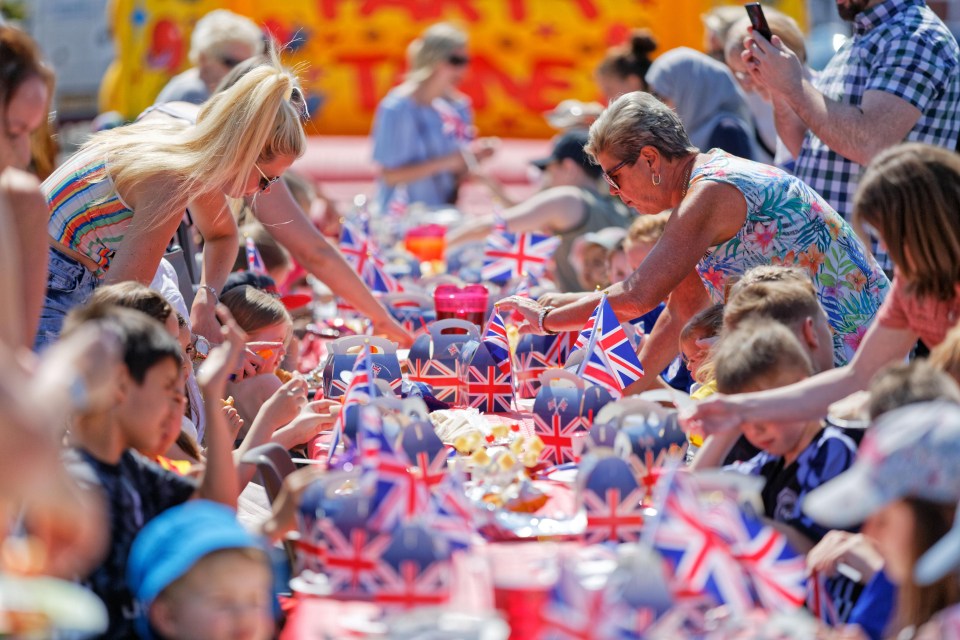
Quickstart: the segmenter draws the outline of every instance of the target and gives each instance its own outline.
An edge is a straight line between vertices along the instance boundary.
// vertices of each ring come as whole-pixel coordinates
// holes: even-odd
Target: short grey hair
[[[629,162],[635,162],[644,146],[653,146],[667,159],[676,159],[699,151],[692,144],[677,114],[671,109],[648,93],[637,91],[622,95],[609,105],[590,128],[588,142],[584,149],[595,161],[601,152]]]
[[[422,79],[430,75],[437,66],[447,60],[449,56],[466,47],[468,41],[466,33],[453,24],[447,23],[438,23],[431,26],[418,38],[411,43],[407,50],[409,73],[410,79]]]
[[[248,44],[256,55],[264,52],[264,35],[261,29],[249,18],[224,9],[217,9],[206,14],[198,20],[191,35],[191,43],[189,57],[192,64],[196,65],[201,54],[215,55],[221,53],[221,49],[228,43],[241,43]]]

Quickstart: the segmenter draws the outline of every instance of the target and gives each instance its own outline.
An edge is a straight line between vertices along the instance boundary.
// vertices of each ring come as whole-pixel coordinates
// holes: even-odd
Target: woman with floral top
[[[907,143],[891,148],[874,158],[861,180],[854,202],[854,217],[883,241],[895,266],[895,283],[877,315],[877,321],[865,331],[861,347],[849,365],[814,376],[806,381],[767,393],[713,397],[700,405],[688,419],[690,428],[712,433],[734,428],[744,421],[763,421],[774,415],[783,420],[801,420],[808,416],[823,415],[830,404],[866,387],[875,374],[885,365],[904,360],[919,339],[932,349],[944,341],[947,332],[960,321],[960,158],[954,152],[919,143]],[[850,274],[844,274],[844,280],[836,279],[830,285],[837,288],[851,282]]]
[[[715,149],[702,153],[692,145],[676,114],[649,94],[636,92],[619,97],[592,126],[587,150],[604,169],[604,175],[612,193],[645,216],[673,209],[662,238],[637,270],[623,282],[611,286],[606,293],[617,315],[626,318],[639,316],[669,296],[669,303],[644,345],[640,358],[647,370],[660,371],[676,354],[679,332],[688,319],[711,302],[722,303],[732,282],[753,266],[775,264],[800,267],[810,275],[834,334],[835,362],[843,365],[856,349],[860,337],[873,320],[889,288],[889,281],[848,225],[816,192],[794,177],[774,167],[745,160]],[[544,308],[529,300],[510,298],[500,304],[506,310],[518,309],[526,322],[520,330],[548,332],[581,328],[598,302],[597,296],[585,296],[581,301],[556,309]],[[656,383],[651,375],[637,385],[643,387]]]

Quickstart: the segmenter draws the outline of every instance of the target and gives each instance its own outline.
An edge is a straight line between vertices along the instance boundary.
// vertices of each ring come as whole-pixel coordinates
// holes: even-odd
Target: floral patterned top
[[[834,360],[838,367],[845,364],[854,353],[890,288],[889,280],[849,226],[815,191],[795,177],[775,167],[738,158],[717,149],[706,152],[710,159],[692,171],[690,185],[704,180],[730,184],[742,193],[747,203],[746,223],[734,237],[708,250],[696,267],[714,303],[724,303],[728,286],[752,267],[769,264],[800,267],[810,274],[834,335]]]

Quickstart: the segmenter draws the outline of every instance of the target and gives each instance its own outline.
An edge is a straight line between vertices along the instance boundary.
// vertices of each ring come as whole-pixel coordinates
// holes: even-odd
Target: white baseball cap
[[[883,415],[867,431],[855,462],[851,468],[811,492],[802,503],[803,511],[817,522],[830,527],[845,528],[859,524],[878,509],[895,500],[906,497],[914,497],[940,503],[953,503],[960,500],[960,406],[950,402],[938,401],[909,405]]]

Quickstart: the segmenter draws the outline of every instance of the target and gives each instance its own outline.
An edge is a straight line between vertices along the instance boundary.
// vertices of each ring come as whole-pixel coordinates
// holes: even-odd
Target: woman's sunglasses
[[[621,191],[619,186],[612,176],[626,165],[631,164],[629,160],[624,160],[608,171],[603,171],[602,175],[605,181],[616,191]]]
[[[246,59],[240,58],[235,58],[228,56],[220,56],[219,59],[222,64],[227,68],[232,69],[238,65]]]
[[[453,54],[448,57],[447,60],[448,63],[454,66],[466,66],[470,62],[470,58],[465,55]]]
[[[280,176],[276,176],[271,178],[266,175],[259,167],[255,162],[255,167],[261,176],[259,183],[259,191],[262,193],[268,192],[268,191],[273,184],[280,180]]]

